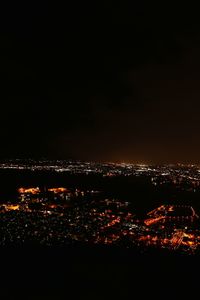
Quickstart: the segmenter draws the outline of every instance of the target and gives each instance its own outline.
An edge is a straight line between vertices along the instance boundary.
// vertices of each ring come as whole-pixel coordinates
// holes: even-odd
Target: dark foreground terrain
[[[196,256],[186,256],[174,253],[156,252],[150,252],[143,254],[139,253],[135,250],[130,250],[106,248],[94,248],[81,247],[62,249],[53,249],[22,247],[24,248],[1,249],[1,299],[72,299],[106,299],[136,299],[151,298],[162,299],[166,297],[169,299],[178,299],[184,297],[191,299],[199,289],[198,284],[199,278],[198,274],[199,264],[199,258]]]

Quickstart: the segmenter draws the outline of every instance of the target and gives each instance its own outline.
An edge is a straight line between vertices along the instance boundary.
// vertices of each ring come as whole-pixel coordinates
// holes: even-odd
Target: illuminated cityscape
[[[169,202],[162,203],[162,199],[159,200],[161,205],[156,208],[156,204],[152,202],[152,210],[148,211],[150,204],[145,207],[145,203],[139,211],[135,202],[145,201],[140,197],[132,202],[130,195],[128,200],[121,196],[106,192],[105,183],[114,180],[121,182],[130,178],[142,181],[146,180],[154,191],[167,187],[173,188],[172,197],[174,192],[181,192],[193,195],[200,192],[200,170],[198,166],[190,165],[184,165],[154,166],[111,163],[100,163],[56,161],[18,161],[6,161],[0,164],[1,171],[17,172],[21,174],[28,171],[34,176],[38,174],[45,174],[49,178],[60,173],[64,176],[77,176],[81,178],[89,178],[90,186],[78,187],[53,185],[26,186],[18,186],[15,198],[5,202],[1,201],[0,210],[1,237],[0,246],[28,244],[50,246],[61,246],[86,244],[91,245],[105,245],[112,247],[137,248],[141,251],[146,251],[150,248],[192,254],[199,252],[200,246],[200,225],[198,213],[198,205],[179,203],[172,198]],[[104,182],[100,190],[92,187],[95,176],[100,176]],[[148,194],[146,200],[148,204]]]

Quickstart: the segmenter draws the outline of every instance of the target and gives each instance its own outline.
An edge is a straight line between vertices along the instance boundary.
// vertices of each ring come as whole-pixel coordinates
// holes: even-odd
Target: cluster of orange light
[[[19,210],[19,205],[15,205],[9,204],[8,205],[4,205],[5,209],[9,211],[11,210],[15,210],[13,211],[18,210]]]
[[[40,193],[40,189],[37,187],[35,188],[19,188],[18,191],[20,194],[25,194],[29,193],[32,194],[36,194]]]
[[[106,224],[102,229],[106,228],[107,227],[111,227],[118,223],[120,223],[121,218],[119,217],[117,217],[111,221],[108,223],[107,222],[107,226]]]
[[[48,189],[49,192],[60,193],[69,191],[67,189],[67,188],[60,187],[58,188],[54,188]]]
[[[171,238],[171,242],[175,248],[177,248],[181,245],[184,245],[188,247],[195,248],[196,248],[199,243],[195,239],[195,235],[193,234],[185,233],[184,231],[180,231],[176,233],[175,233],[172,239]],[[191,240],[184,241],[183,238],[186,237],[190,239]]]
[[[165,218],[164,216],[162,216],[155,218],[151,219],[147,219],[143,222],[148,226],[149,226],[158,222],[162,219],[166,219]]]
[[[173,205],[172,207],[171,205],[168,209],[169,213],[170,212],[174,211]]]
[[[139,239],[139,241],[145,241],[150,239],[152,237],[149,235],[145,236],[141,236]]]
[[[186,246],[192,246],[196,245],[195,241],[182,241],[182,244]]]
[[[189,237],[187,238],[194,239],[195,238],[194,234],[190,234],[184,233],[184,237]]]
[[[161,206],[149,212],[147,215],[152,215],[158,213],[156,212],[164,209],[164,205]]]
[[[51,209],[57,208],[57,205],[53,204],[49,205],[49,208],[53,208]]]
[[[164,211],[168,212],[172,212],[175,210],[175,206],[172,205],[168,206],[163,205],[153,210],[147,214],[147,215],[151,217],[152,218],[146,219],[144,223],[149,226],[150,225],[157,223],[159,220],[163,219],[167,219],[168,221],[175,220],[180,221],[189,220],[194,221],[195,216],[197,218],[198,218],[198,214],[197,216],[193,208],[191,207],[192,212],[192,216],[164,216],[160,214]]]
[[[146,235],[148,236],[141,236],[139,239],[139,241],[147,242],[149,244],[154,244],[158,242],[158,240],[161,244],[165,245],[169,244],[167,245],[173,244],[173,246],[180,246],[181,244],[187,246],[187,247],[196,248],[199,244],[200,243],[194,240],[182,241],[184,240],[176,238],[178,239],[173,238],[173,243],[171,239],[163,238],[165,239],[160,239],[156,236]],[[194,238],[194,235],[190,234],[184,234],[185,237],[188,237],[192,239]]]

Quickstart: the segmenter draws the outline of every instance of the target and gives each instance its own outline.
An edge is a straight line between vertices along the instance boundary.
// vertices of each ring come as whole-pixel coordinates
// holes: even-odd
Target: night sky
[[[162,163],[175,162],[200,162],[200,28],[198,11],[195,7],[155,6],[151,3],[147,5],[142,1],[132,1],[132,6],[122,1],[121,6],[112,1],[96,1],[92,4],[84,1],[62,6],[56,1],[52,7],[47,1],[10,2],[0,9],[0,66],[1,86],[0,90],[1,104],[0,132],[1,142],[0,157],[31,157],[68,158],[88,160]]]

